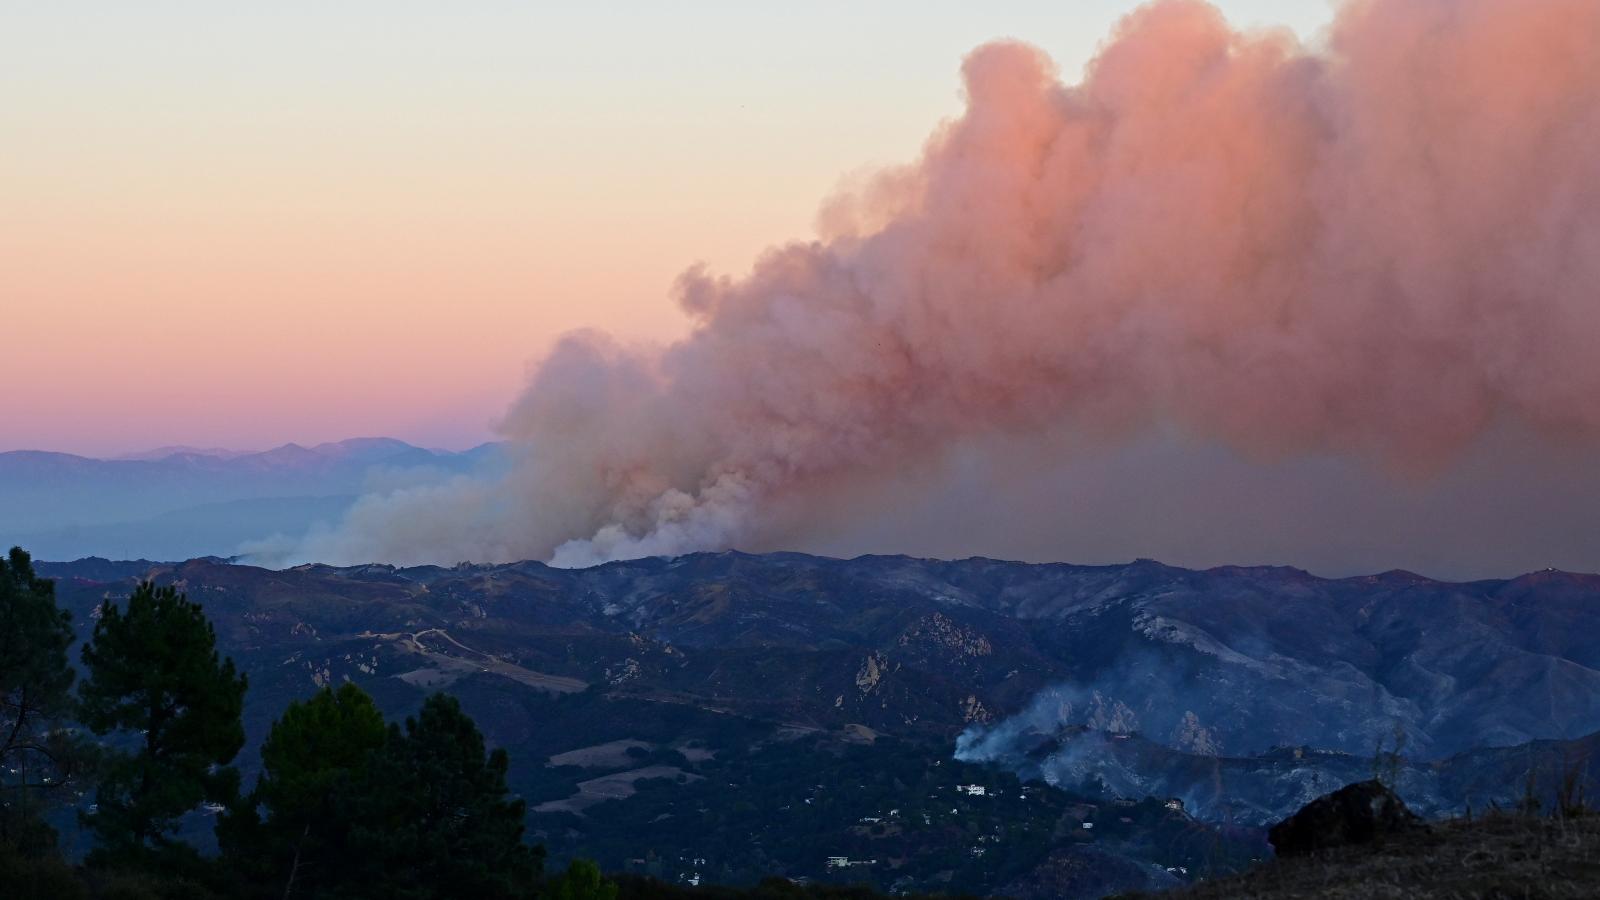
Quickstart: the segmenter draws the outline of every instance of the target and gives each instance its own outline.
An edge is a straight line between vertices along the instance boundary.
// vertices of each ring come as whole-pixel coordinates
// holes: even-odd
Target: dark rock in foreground
[[[1427,827],[1395,793],[1376,779],[1349,785],[1313,801],[1269,830],[1269,840],[1280,857],[1304,855],[1333,848],[1379,841],[1388,836]]]
[[[1279,858],[1235,876],[1207,880],[1189,888],[1153,895],[1163,900],[1364,900],[1371,898],[1439,898],[1518,898],[1522,900],[1589,900],[1600,895],[1600,816],[1553,818],[1500,814],[1468,821],[1464,819],[1435,823],[1430,828],[1408,830],[1380,843],[1338,848],[1314,855]]]

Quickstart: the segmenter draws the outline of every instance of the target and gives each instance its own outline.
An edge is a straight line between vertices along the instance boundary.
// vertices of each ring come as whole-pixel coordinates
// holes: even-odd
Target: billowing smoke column
[[[964,61],[967,111],[931,136],[921,160],[825,205],[819,240],[771,249],[742,279],[689,270],[677,285],[677,300],[694,321],[693,334],[667,348],[635,349],[588,332],[563,339],[502,425],[517,457],[510,475],[367,498],[338,532],[302,549],[302,555],[354,560],[546,558],[560,564],[761,544],[823,502],[904,467],[924,464],[974,436],[1080,433],[1118,440],[1157,425],[1226,445],[1253,459],[1336,454],[1361,458],[1387,471],[1429,473],[1499,422],[1584,442],[1600,433],[1600,2],[1584,0],[1368,0],[1346,4],[1316,50],[1285,32],[1236,32],[1205,3],[1167,0],[1131,13],[1076,86],[1063,84],[1045,54],[1017,42],[985,45]]]

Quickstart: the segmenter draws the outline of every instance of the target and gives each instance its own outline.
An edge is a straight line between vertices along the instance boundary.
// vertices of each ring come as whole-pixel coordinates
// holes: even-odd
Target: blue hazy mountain
[[[490,443],[462,452],[430,450],[389,438],[360,438],[306,447],[292,443],[257,453],[174,447],[109,459],[43,451],[0,452],[0,545],[23,544],[39,558],[69,559],[87,556],[170,559],[233,554],[241,543],[278,534],[299,535],[316,524],[336,521],[357,496],[375,487],[478,471],[494,466],[500,447]]]

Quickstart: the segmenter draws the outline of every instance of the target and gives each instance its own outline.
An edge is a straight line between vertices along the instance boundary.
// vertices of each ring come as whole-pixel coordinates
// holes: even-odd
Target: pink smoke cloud
[[[1019,42],[981,46],[963,64],[967,111],[936,130],[916,164],[888,172],[823,206],[820,240],[773,248],[742,278],[688,270],[675,291],[695,329],[670,347],[624,347],[597,333],[570,335],[542,365],[502,426],[519,460],[503,481],[365,499],[339,533],[321,537],[301,553],[329,559],[550,559],[563,564],[767,543],[839,492],[933,461],[970,439],[1075,433],[1103,443],[1168,427],[1264,461],[1335,454],[1426,477],[1501,423],[1585,443],[1600,433],[1600,97],[1600,5],[1588,0],[1365,0],[1344,5],[1322,48],[1302,47],[1289,32],[1237,32],[1207,3],[1164,0],[1130,14],[1077,85],[1064,84],[1048,56]]]

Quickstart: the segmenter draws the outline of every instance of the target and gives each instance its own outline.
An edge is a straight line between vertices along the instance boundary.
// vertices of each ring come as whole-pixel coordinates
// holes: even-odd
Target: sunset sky
[[[631,339],[669,339],[685,327],[667,292],[674,276],[698,260],[721,272],[742,273],[766,245],[810,237],[818,205],[844,177],[913,158],[936,123],[960,111],[958,66],[966,53],[989,38],[1016,36],[1046,49],[1071,81],[1130,0],[772,4],[319,3],[37,2],[0,1],[0,296],[6,340],[0,366],[7,401],[0,446],[109,454],[174,443],[250,448],[384,433],[431,446],[462,447],[484,440],[552,337],[588,325]],[[1220,4],[1237,25],[1285,24],[1310,37],[1331,13],[1322,0],[1229,0]]]

